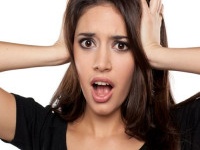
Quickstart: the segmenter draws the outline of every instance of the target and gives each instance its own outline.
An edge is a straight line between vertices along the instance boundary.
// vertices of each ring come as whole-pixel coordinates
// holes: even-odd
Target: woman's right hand
[[[64,41],[63,28],[63,26],[58,40],[53,45],[49,46],[38,46],[19,44],[3,42],[0,42],[0,72],[3,71],[18,69],[35,67],[50,66],[60,65],[66,63],[70,61],[70,56]]]
[[[58,64],[68,63],[70,61],[70,57],[69,52],[65,43],[64,36],[64,16],[63,19],[61,31],[58,39],[52,47],[55,52],[57,57],[58,57]]]

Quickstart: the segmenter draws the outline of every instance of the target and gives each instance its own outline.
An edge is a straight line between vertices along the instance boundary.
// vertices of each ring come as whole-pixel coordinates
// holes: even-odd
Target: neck
[[[86,109],[86,111],[84,115],[78,122],[78,123],[82,129],[84,129],[83,133],[84,132],[87,133],[96,137],[106,137],[111,136],[117,134],[124,134],[124,124],[121,117],[121,113],[119,109],[118,111],[111,113],[113,114],[106,115],[102,115],[94,114],[96,113],[89,111],[91,110]]]

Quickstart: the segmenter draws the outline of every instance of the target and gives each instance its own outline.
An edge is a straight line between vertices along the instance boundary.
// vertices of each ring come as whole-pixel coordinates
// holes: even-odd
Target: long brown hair
[[[126,127],[125,131],[130,136],[145,141],[149,149],[175,150],[178,149],[178,145],[179,137],[170,115],[170,110],[174,103],[173,99],[170,92],[170,88],[168,78],[168,71],[164,71],[152,69],[144,52],[141,42],[140,35],[141,17],[142,13],[141,0],[69,0],[66,12],[64,28],[65,26],[65,41],[71,57],[71,63],[51,102],[52,108],[56,113],[68,122],[72,122],[79,118],[84,112],[86,103],[83,94],[82,94],[74,61],[73,47],[75,30],[79,19],[87,8],[105,3],[113,4],[120,12],[124,19],[130,44],[130,48],[133,54],[135,62],[134,74],[130,81],[132,82],[129,94],[121,107],[121,113]],[[167,39],[164,21],[163,19],[161,30],[161,45],[167,47]]]

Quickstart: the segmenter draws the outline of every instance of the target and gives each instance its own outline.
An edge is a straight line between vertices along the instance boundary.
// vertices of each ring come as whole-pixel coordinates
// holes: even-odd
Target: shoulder
[[[173,109],[172,112],[174,119],[174,121],[178,128],[180,134],[181,140],[181,146],[186,148],[187,149],[194,149],[192,148],[200,149],[200,93],[197,93],[197,94],[193,96],[187,100],[181,103],[176,105]]]
[[[173,112],[177,118],[177,119],[180,118],[180,119],[182,118],[183,120],[188,119],[192,120],[193,119],[195,121],[200,121],[200,93],[197,93],[197,94],[193,96],[181,103],[175,105],[173,109]]]
[[[58,141],[58,139],[63,139],[64,142],[66,127],[66,122],[57,115],[56,114],[52,112],[51,108],[49,105],[45,107],[44,107],[38,103],[32,98],[27,98],[14,94],[13,94],[16,100],[17,112],[17,121],[15,137],[13,141],[11,143],[19,148],[26,149],[32,149],[34,144],[35,148],[37,148],[41,147],[41,146],[46,148],[44,149],[53,149],[48,146],[55,147],[54,143],[55,145]]]
[[[19,122],[23,122],[23,119],[25,122],[23,123],[30,124],[28,123],[32,124],[34,122],[37,124],[35,125],[42,127],[46,125],[50,125],[55,126],[60,123],[66,123],[64,120],[55,113],[52,110],[51,106],[49,105],[48,105],[45,107],[44,107],[33,99],[34,98],[28,97],[23,97],[19,95],[13,94],[15,98],[16,102],[17,112],[17,121]]]
[[[189,125],[196,126],[194,125],[199,125],[200,123],[200,93],[197,93],[197,94],[191,97],[185,101],[181,103],[175,105],[172,111],[175,118],[177,122],[183,125],[187,123]]]

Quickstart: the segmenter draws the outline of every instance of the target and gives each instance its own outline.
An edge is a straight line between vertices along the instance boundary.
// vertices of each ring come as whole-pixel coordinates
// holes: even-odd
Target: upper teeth
[[[95,82],[96,85],[105,85],[103,86],[110,85],[108,83],[104,82]]]

